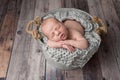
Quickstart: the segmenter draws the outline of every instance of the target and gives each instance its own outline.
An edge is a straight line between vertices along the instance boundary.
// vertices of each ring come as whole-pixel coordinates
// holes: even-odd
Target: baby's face
[[[68,30],[63,23],[62,23],[58,21],[54,18],[50,18],[46,19],[44,22],[43,20],[42,27],[42,31],[44,35],[46,35],[49,40],[58,41],[66,40],[68,36]]]

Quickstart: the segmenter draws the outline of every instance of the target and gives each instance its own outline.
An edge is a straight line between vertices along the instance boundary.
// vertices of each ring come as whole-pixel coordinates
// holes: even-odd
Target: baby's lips
[[[64,33],[61,33],[60,35],[60,39],[64,39]]]

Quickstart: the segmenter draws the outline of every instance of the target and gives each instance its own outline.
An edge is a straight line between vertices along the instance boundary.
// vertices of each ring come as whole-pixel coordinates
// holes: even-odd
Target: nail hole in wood
[[[103,76],[103,79],[101,80],[106,80]]]
[[[22,31],[17,31],[17,34],[20,35],[22,34]]]
[[[38,54],[40,51],[41,53],[40,49],[37,49]]]
[[[18,14],[20,14],[20,11],[18,11]]]
[[[4,40],[4,39],[1,35],[0,40],[1,44]]]
[[[107,20],[106,23],[107,27],[109,27],[109,22]]]
[[[6,50],[10,51],[11,50],[10,47]]]
[[[11,37],[10,40],[13,40]]]

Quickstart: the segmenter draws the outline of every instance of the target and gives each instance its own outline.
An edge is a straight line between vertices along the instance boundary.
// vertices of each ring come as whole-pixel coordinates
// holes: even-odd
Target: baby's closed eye
[[[58,26],[54,29],[57,30],[61,27],[59,26]]]
[[[53,33],[55,32],[52,32],[50,37],[52,38],[55,34]]]

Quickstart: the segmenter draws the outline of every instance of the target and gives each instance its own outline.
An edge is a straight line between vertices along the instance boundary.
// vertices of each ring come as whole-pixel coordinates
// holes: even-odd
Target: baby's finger
[[[75,51],[74,50],[73,46],[71,49],[71,52]]]
[[[72,51],[73,53],[74,49],[72,46]]]
[[[71,50],[68,46],[67,48],[71,53]]]
[[[72,53],[74,51],[74,47],[70,46],[69,46]]]
[[[66,49],[71,52],[71,49],[67,44]]]
[[[62,47],[68,49],[66,50],[71,50],[67,47],[69,46],[63,45],[62,46]]]
[[[68,46],[70,52],[72,52],[73,51],[71,46]]]

